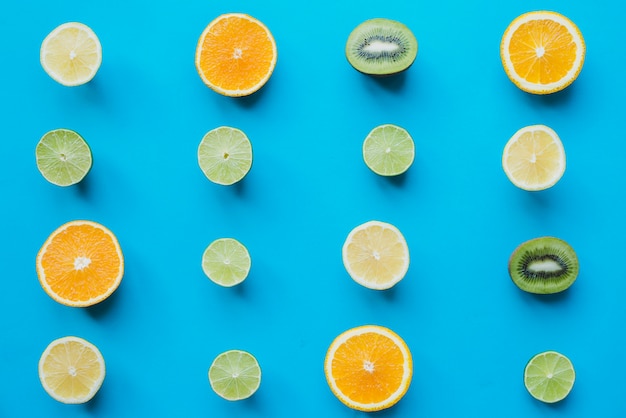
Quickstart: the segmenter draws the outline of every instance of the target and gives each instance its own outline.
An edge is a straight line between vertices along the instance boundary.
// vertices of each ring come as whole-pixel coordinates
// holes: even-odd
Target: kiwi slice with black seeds
[[[538,294],[551,294],[563,291],[571,286],[578,276],[579,266],[577,255],[571,246],[563,240],[553,237],[540,237],[524,242],[515,249],[510,258],[508,268],[511,279],[521,289],[527,292]]]
[[[349,36],[346,45],[346,56],[350,64],[358,71],[366,74],[382,76],[394,74],[404,71],[412,65],[417,55],[418,45],[416,38],[408,27],[402,23],[397,21],[383,18],[375,18],[363,22],[354,29]]]

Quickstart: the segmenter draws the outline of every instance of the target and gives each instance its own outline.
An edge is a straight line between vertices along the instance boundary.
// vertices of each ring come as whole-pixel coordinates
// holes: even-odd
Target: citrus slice
[[[198,161],[201,169],[208,179],[213,182],[222,185],[231,185],[243,179],[250,170],[252,163],[252,149],[251,144],[247,136],[240,130],[235,128],[223,126],[209,131],[203,138],[200,143],[198,150]]]
[[[261,370],[257,360],[253,355],[245,351],[239,350],[230,350],[220,354],[215,358],[208,371],[208,378],[211,386],[215,393],[226,400],[234,401],[246,399],[254,394],[260,386],[261,378]]]
[[[85,177],[92,167],[92,154],[88,145],[82,137],[77,132],[67,129],[56,129],[46,133],[40,140],[36,147],[36,162],[39,170],[45,179],[54,184],[60,186],[69,186],[78,183]]]
[[[566,159],[563,144],[555,131],[544,125],[531,125],[518,130],[509,140],[504,148],[502,160],[503,168],[507,176],[514,185],[524,190],[533,191],[545,190],[555,185],[564,174],[566,166]]]
[[[366,164],[373,172],[382,176],[395,176],[404,173],[413,163],[415,152],[413,140],[406,130],[398,126],[390,124],[385,124],[374,128],[367,136],[363,144],[363,157]]]
[[[36,263],[37,273],[42,287],[51,298],[64,305],[76,307],[84,307],[93,305],[104,300],[112,294],[119,285],[122,279],[124,271],[124,262],[122,252],[116,237],[109,229],[95,222],[83,220],[77,220],[66,223],[53,232],[44,243],[37,256]]]
[[[328,384],[331,390],[338,399],[348,407],[362,411],[376,411],[388,408],[395,404],[404,396],[408,389],[411,381],[413,368],[411,354],[407,345],[399,335],[387,328],[375,325],[366,325],[347,330],[338,336],[331,344],[327,352],[325,360],[325,373]]]
[[[208,25],[201,34],[196,49],[195,60],[196,68],[203,82],[209,87],[222,95],[234,97],[250,95],[258,90],[268,81],[274,70],[277,59],[277,50],[274,38],[268,28],[260,21],[248,15],[239,13],[231,13],[219,16]]]
[[[47,393],[57,401],[68,404],[77,404],[84,403],[93,398],[100,388],[105,377],[105,363],[102,355],[96,346],[80,337],[68,336],[52,341],[43,352],[39,362],[39,377],[42,385]]]
[[[574,384],[575,378],[575,372],[571,362],[566,356],[554,351],[548,351],[535,355],[527,364],[524,371],[524,382],[528,391],[534,398],[547,403],[555,403],[565,398],[570,392]]]
[[[390,288],[404,278],[409,266],[409,250],[405,238],[396,227],[388,223],[377,221],[370,221],[354,228],[349,234],[344,243],[342,250],[343,263],[350,276],[358,283],[370,289],[382,290]]]
[[[215,283],[225,287],[230,287],[238,284],[245,280],[249,272],[251,265],[251,259],[248,251],[245,246],[235,239],[229,238],[222,238],[214,241],[207,247],[203,254],[202,261],[202,266],[203,270],[209,279]]]
[[[501,58],[505,72],[513,83],[524,91],[535,94],[548,94],[562,90],[568,86],[578,77],[583,65],[586,49],[584,40],[579,29],[570,19],[556,12],[544,11],[527,12],[518,17],[508,26],[503,35],[500,50]]]
[[[92,80],[100,67],[102,60],[102,48],[99,40],[93,30],[84,24],[76,22],[69,22],[59,26],[47,35],[41,45],[40,56],[41,65],[49,76],[61,84],[67,86],[76,86],[84,84]]]

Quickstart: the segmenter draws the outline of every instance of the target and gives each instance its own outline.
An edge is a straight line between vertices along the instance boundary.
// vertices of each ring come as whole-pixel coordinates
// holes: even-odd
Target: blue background
[[[214,1],[99,1],[5,2],[0,6],[1,114],[4,149],[0,171],[3,200],[0,206],[1,272],[0,417],[207,417],[351,417],[368,415],[347,409],[330,392],[323,373],[323,358],[334,336],[351,327],[370,323],[390,327],[405,339],[413,354],[414,377],[407,395],[393,408],[373,415],[383,417],[623,417],[626,335],[623,331],[626,314],[624,260],[625,234],[623,99],[626,89],[623,25],[626,2],[525,1],[354,2]],[[42,242],[60,225],[75,218],[102,222],[118,236],[125,255],[127,273],[113,297],[90,309],[69,308],[56,303],[40,289],[34,261]],[[508,81],[499,58],[499,42],[506,27],[519,13],[543,9],[559,11],[579,25],[587,45],[587,58],[578,80],[563,92],[544,97],[525,94]],[[194,70],[194,54],[198,37],[210,20],[225,12],[246,12],[266,23],[276,38],[279,57],[272,79],[258,94],[240,99],[225,98],[206,88]],[[411,265],[405,280],[387,292],[370,291],[353,282],[342,267],[341,246],[352,227],[372,219],[393,223],[404,233],[410,247]],[[99,394],[89,404],[68,406],[52,400],[41,387],[37,372],[38,359],[50,340],[74,334],[97,344],[106,359],[107,375]],[[420,47],[415,65],[400,76],[376,80],[352,70],[344,55],[345,39],[358,23],[373,16],[402,20],[417,36]],[[512,186],[501,169],[501,154],[507,140],[518,128],[539,122],[554,128],[564,143],[568,165],[563,179],[550,190],[530,194]],[[555,296],[533,296],[516,289],[507,274],[507,258],[521,241],[550,234],[568,241],[578,253],[582,271],[572,289]],[[41,40],[57,25],[73,20],[91,25],[103,44],[103,64],[94,81],[71,89],[55,83],[39,66]],[[196,149],[204,133],[226,124],[246,131],[254,147],[254,166],[242,183],[228,188],[210,183],[197,166]],[[35,167],[34,146],[46,131],[62,127],[79,131],[91,146],[95,165],[79,186],[61,189],[46,182]],[[368,170],[361,158],[361,144],[369,130],[381,123],[396,123],[412,133],[417,153],[413,167],[399,179],[380,178]],[[215,355],[232,347],[251,351],[259,361],[264,374],[260,390],[247,401],[229,403],[211,392],[206,373]],[[533,400],[522,385],[523,369],[530,356],[548,349],[560,351],[573,361],[578,376],[570,397],[555,406]],[[229,235],[248,246],[253,264],[249,279],[237,288],[221,288],[208,280],[200,267],[201,254],[212,240]]]

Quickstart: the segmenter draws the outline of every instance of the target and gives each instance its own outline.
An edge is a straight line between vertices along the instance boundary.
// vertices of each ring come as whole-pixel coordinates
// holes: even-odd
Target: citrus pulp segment
[[[238,284],[245,280],[249,272],[251,265],[251,259],[248,251],[245,246],[235,239],[229,238],[222,238],[214,241],[207,247],[203,254],[202,261],[202,267],[204,272],[211,281],[225,287],[230,287]]]
[[[238,182],[244,178],[249,171],[252,165],[252,146],[247,136],[240,130],[235,128],[223,126],[210,131],[203,137],[198,148],[198,162],[201,169],[207,178],[213,182],[222,185],[231,185]]]
[[[267,27],[257,19],[245,14],[237,13],[222,14],[214,20],[205,28],[200,37],[196,48],[195,63],[197,71],[204,83],[213,90],[223,95],[234,97],[250,95],[258,90],[268,81],[274,70],[277,59],[277,50],[275,41],[273,36]]]
[[[92,167],[92,156],[91,149],[82,137],[77,132],[67,129],[56,129],[46,133],[40,140],[35,149],[37,167],[44,178],[53,184],[60,186],[69,186],[78,183],[85,177]]]
[[[39,251],[36,260],[36,268],[40,283],[47,294],[56,301],[67,306],[80,307],[91,306],[108,298],[118,288],[124,273],[124,259],[118,240],[112,232],[102,225],[95,222],[83,220],[77,220],[66,223],[55,230],[46,240]]]
[[[342,257],[345,268],[354,281],[370,289],[383,290],[390,288],[404,278],[409,266],[409,250],[405,239],[401,232],[394,226],[388,223],[377,221],[370,221],[354,228],[347,237],[342,248]]]
[[[376,325],[366,325],[347,330],[338,336],[331,344],[327,351],[324,365],[325,375],[329,386],[334,395],[348,407],[362,411],[376,411],[388,408],[395,404],[404,396],[408,389],[412,378],[413,369],[412,358],[409,348],[402,338],[390,329]]]
[[[93,398],[102,385],[106,372],[104,359],[98,348],[91,343],[81,338],[73,336],[68,336],[52,341],[47,347],[40,358],[38,367],[40,381],[46,392],[57,401],[68,404],[75,404],[84,403]]]
[[[57,27],[47,35],[42,43],[40,51],[40,62],[47,74],[56,81],[65,86],[76,86],[84,84],[92,80],[100,67],[102,60],[102,49],[100,41],[91,28],[79,22],[68,22]]]
[[[219,396],[227,400],[234,401],[246,399],[251,396],[258,390],[261,380],[261,370],[258,362],[254,356],[246,351],[238,350],[229,350],[218,355],[214,360],[209,369],[208,376],[209,381],[212,388]]]
[[[402,174],[410,167],[413,162],[415,154],[414,143],[410,135],[405,129],[395,125],[390,124],[386,124],[375,127],[368,135],[364,141],[362,149],[364,160],[366,164],[373,172],[382,176],[394,176]]]
[[[509,140],[504,148],[502,160],[503,168],[507,176],[514,185],[524,190],[533,191],[545,190],[556,184],[564,174],[566,166],[566,159],[564,147],[559,137],[554,130],[544,125],[531,125],[518,130]]]
[[[534,398],[547,403],[555,403],[565,398],[570,392],[573,387],[575,379],[575,371],[571,362],[566,356],[554,351],[548,351],[535,355],[527,364],[524,371],[524,383],[528,391]]]
[[[500,50],[501,60],[506,74],[515,85],[524,91],[535,94],[548,94],[562,90],[568,86],[578,77],[584,62],[586,51],[585,43],[579,28],[568,18],[558,13],[549,11],[536,11],[525,13],[513,20],[504,32],[501,42]]]

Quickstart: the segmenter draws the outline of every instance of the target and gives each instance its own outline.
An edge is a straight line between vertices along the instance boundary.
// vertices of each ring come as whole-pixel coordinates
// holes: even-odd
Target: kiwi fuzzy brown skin
[[[541,294],[551,294],[564,291],[572,285],[578,276],[579,264],[576,253],[568,243],[558,238],[552,237],[539,237],[524,242],[517,247],[510,256],[508,267],[509,274],[512,280],[520,289],[530,293]],[[529,268],[532,263],[543,264],[545,270],[535,267],[535,269]]]
[[[385,77],[394,75],[405,71],[413,65],[417,54],[418,44],[414,35],[408,27],[399,21],[383,18],[373,18],[363,22],[353,29],[348,38],[345,49],[346,58],[352,67],[361,73],[376,77]],[[381,51],[375,51],[374,41],[378,41]],[[394,44],[398,47],[394,50],[384,49],[383,44],[388,48]],[[367,46],[374,49],[374,51],[366,51]]]

